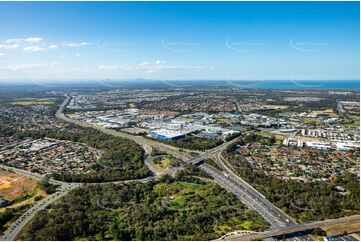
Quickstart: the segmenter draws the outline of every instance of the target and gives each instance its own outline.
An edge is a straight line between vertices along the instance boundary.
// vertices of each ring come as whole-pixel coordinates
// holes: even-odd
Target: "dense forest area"
[[[359,213],[360,205],[360,198],[359,181],[357,177],[350,173],[346,173],[339,176],[333,181],[329,183],[325,182],[307,182],[307,183],[291,180],[284,181],[272,176],[268,176],[261,170],[252,168],[250,164],[241,156],[237,153],[237,143],[229,146],[227,150],[222,153],[225,158],[231,165],[233,169],[244,179],[248,182],[260,192],[266,196],[270,201],[289,215],[295,218],[299,221],[310,221],[323,220],[329,218],[335,218]],[[260,140],[266,144],[271,144],[275,141],[271,138],[266,139],[259,136],[248,136],[238,143],[238,144],[243,145],[251,141]],[[342,186],[350,193],[346,195],[341,195],[335,191],[335,186]]]
[[[137,183],[122,185],[118,184],[85,186],[71,192],[60,201],[52,205],[48,210],[40,212],[25,228],[19,238],[21,240],[156,240],[208,240],[217,238],[229,231],[236,229],[246,229],[258,231],[268,229],[268,224],[254,211],[249,209],[234,196],[214,183],[201,181],[194,178],[178,175],[176,179],[169,176],[163,177],[159,182]]]

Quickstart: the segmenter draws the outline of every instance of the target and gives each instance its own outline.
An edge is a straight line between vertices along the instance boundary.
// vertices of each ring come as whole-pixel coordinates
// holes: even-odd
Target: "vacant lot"
[[[1,196],[9,200],[19,200],[20,196],[33,195],[36,189],[37,185],[36,181],[26,177],[19,175],[15,173],[3,170],[0,170],[0,196]]]
[[[349,233],[358,232],[360,227],[360,222],[353,222],[355,223],[350,223],[339,225],[331,226],[327,226],[321,227],[325,232],[326,230],[327,235],[331,235],[342,234],[345,232]]]
[[[280,110],[281,109],[286,109],[289,107],[286,105],[263,105],[265,108],[270,109]]]
[[[43,197],[46,195],[45,192],[40,189],[36,181],[27,177],[24,177],[13,172],[11,172],[0,169],[0,196],[1,196],[10,201],[12,201],[12,204],[6,207],[0,208],[0,232],[4,231],[12,223],[36,202],[37,198]]]
[[[165,169],[176,166],[180,163],[180,161],[174,157],[170,155],[162,155],[158,156],[152,158],[154,159],[152,159],[155,166],[159,169]]]
[[[346,124],[342,124],[345,126],[352,127],[360,127],[360,119],[358,118],[356,118],[352,121],[355,121],[352,123]]]
[[[15,101],[11,103],[15,105],[22,105],[26,106],[33,105],[50,105],[54,104],[54,99],[48,98],[18,98],[20,99],[15,99]]]
[[[324,110],[315,110],[310,113],[312,115],[326,115],[330,117],[338,117],[338,115],[331,109],[326,109]]]

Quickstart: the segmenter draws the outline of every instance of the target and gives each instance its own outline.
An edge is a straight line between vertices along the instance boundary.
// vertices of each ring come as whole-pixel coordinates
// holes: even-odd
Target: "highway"
[[[215,158],[217,164],[221,165],[221,167],[225,172],[230,180],[234,181],[238,186],[243,188],[249,197],[253,198],[259,205],[267,210],[268,213],[273,214],[270,216],[278,221],[277,223],[280,227],[289,226],[295,223],[292,218],[288,216],[266,199],[266,197],[255,189],[249,184],[240,177],[235,174],[223,161],[223,159],[221,155],[221,151],[216,154]],[[271,225],[275,225],[272,222],[265,218]],[[264,210],[262,214],[267,214]],[[273,226],[277,228],[277,225]]]
[[[264,195],[259,192],[249,184],[240,177],[235,174],[225,163],[229,164],[222,156],[222,151],[220,151],[215,155],[216,163],[224,172],[223,172],[229,179],[234,181],[238,186],[244,189],[244,195],[247,196],[258,204],[257,208],[253,205],[254,206],[245,203],[254,209],[267,221],[271,224],[273,228],[282,227],[289,227],[297,224],[295,221],[281,210],[275,206],[269,201],[268,201]],[[294,240],[300,240],[311,241],[313,240],[312,236],[308,235],[300,235],[294,237]]]
[[[226,142],[214,148],[208,150],[195,157],[188,160],[187,162],[192,164],[195,165],[196,165],[200,163],[206,159],[209,158],[223,150],[229,145],[234,142],[235,142],[236,139],[233,139],[233,140]]]
[[[207,164],[202,164],[197,167],[204,172],[208,174],[222,187],[231,192],[235,195],[245,204],[256,211],[269,223],[270,223],[273,228],[282,227],[287,227],[287,222],[282,220],[272,211],[273,207],[270,207],[260,202],[261,198],[253,196],[248,192],[246,187],[241,185],[233,180],[231,177],[227,177],[227,173],[223,173]]]
[[[219,146],[202,153],[195,157],[190,156],[190,151],[180,152],[178,148],[156,141],[147,139],[141,136],[137,136],[104,128],[87,123],[68,118],[63,114],[63,110],[70,101],[70,97],[68,96],[60,106],[56,113],[56,117],[65,121],[77,124],[81,126],[94,128],[108,134],[121,137],[132,140],[142,146],[149,146],[154,147],[178,158],[187,163],[198,165],[199,169],[211,176],[218,184],[237,196],[242,202],[259,213],[265,220],[271,224],[272,228],[283,229],[295,226],[296,224],[292,219],[282,212],[270,202],[261,194],[242,179],[235,174],[224,164],[220,155],[221,151],[235,140],[224,143]],[[59,182],[62,186],[62,190],[54,195],[50,195],[45,201],[41,201],[35,206],[16,221],[10,229],[6,231],[3,239],[8,240],[15,239],[17,235],[29,220],[39,211],[66,194],[70,189],[82,185],[78,183],[70,184],[52,180],[52,182]],[[215,156],[217,162],[224,171],[221,171],[202,162],[203,160]],[[91,184],[123,183],[137,181],[140,182],[146,182],[157,177],[151,177],[145,179],[115,182],[93,183]],[[297,240],[314,240],[309,236],[297,237]],[[40,178],[39,176],[28,172],[20,170],[23,174]]]
[[[56,193],[52,194],[41,200],[16,220],[3,234],[0,238],[1,241],[14,241],[27,223],[40,211],[44,209],[64,196],[70,191],[75,188],[84,185],[95,185],[118,184],[124,184],[134,182],[139,182],[143,183],[158,179],[158,177],[146,177],[148,178],[140,179],[110,182],[92,183],[69,183],[51,179],[48,181],[53,184],[59,185],[62,187]],[[143,146],[151,144],[152,147],[155,147],[183,160],[191,158],[189,154],[185,153],[180,154],[175,147],[158,142],[149,140],[139,136],[135,136],[101,128],[97,129],[109,134],[122,137],[133,140]],[[36,180],[43,180],[45,176],[40,174],[0,164],[0,168],[10,171],[18,173]],[[96,126],[86,124],[79,122],[74,122],[74,120],[68,118],[62,113],[65,107],[68,103],[70,99],[67,97],[56,112],[56,116],[62,120],[93,128],[97,128]],[[174,172],[172,169],[168,172]]]
[[[116,181],[112,182],[90,183],[70,183],[53,180],[48,181],[53,184],[60,185],[60,189],[56,192],[37,202],[37,204],[31,208],[16,220],[3,234],[4,235],[0,237],[0,241],[14,241],[17,237],[26,224],[39,212],[58,200],[64,196],[69,192],[74,189],[81,186],[88,185],[86,186],[96,185],[119,184],[125,184],[134,182],[138,182],[143,183],[158,179],[158,177],[146,177],[148,178],[130,180]],[[11,167],[0,165],[0,168],[15,172],[27,176],[36,180],[43,180],[44,176],[27,171]]]
[[[145,150],[144,162],[148,169],[152,171],[153,174],[157,177],[165,175],[171,175],[175,174],[179,170],[184,168],[185,167],[181,165],[176,167],[169,167],[166,169],[161,169],[157,168],[154,164],[148,157],[151,153],[152,151],[152,147],[149,145],[143,145],[143,149]]]
[[[195,157],[191,157],[187,154],[178,152],[180,151],[176,148],[156,141],[150,140],[140,136],[136,136],[115,131],[103,128],[79,121],[68,118],[63,114],[63,110],[71,98],[67,97],[62,104],[56,114],[57,117],[65,121],[75,123],[82,126],[91,127],[112,135],[119,136],[130,139],[143,146],[148,145],[157,148],[177,157],[188,163],[199,166],[200,169],[212,177],[218,184],[234,194],[245,204],[256,211],[274,228],[280,228],[290,226],[295,224],[295,222],[276,207],[261,194],[242,179],[228,169],[221,160],[217,160],[217,162],[223,164],[223,172],[206,164],[202,164],[202,161],[215,155],[218,154],[234,141],[234,140],[221,144],[221,145],[202,153]],[[303,240],[314,240],[309,235]]]
[[[346,223],[350,223],[360,221],[360,215],[354,215],[352,216],[344,217],[336,219],[332,219],[307,223],[298,224],[294,225],[284,228],[280,228],[267,231],[263,232],[248,234],[232,234],[227,236],[223,236],[220,240],[246,241],[256,240],[260,240],[268,238],[301,232],[306,231],[320,227],[327,226],[341,225]]]
[[[57,193],[52,194],[41,200],[34,206],[17,219],[8,229],[4,232],[2,237],[0,237],[0,241],[15,241],[20,232],[29,221],[39,212],[44,209],[51,204],[67,194],[70,191],[75,188],[79,186],[78,184],[63,184],[60,191],[55,192]]]
[[[64,121],[76,124],[81,126],[86,127],[94,128],[107,134],[132,140],[142,146],[149,145],[163,151],[176,157],[183,160],[193,158],[189,153],[193,152],[193,151],[182,149],[185,152],[179,152],[179,148],[156,141],[144,138],[145,137],[133,135],[109,129],[104,128],[96,125],[94,125],[69,118],[63,114],[63,110],[70,101],[70,97],[68,95],[67,97],[60,106],[56,113],[56,117]]]

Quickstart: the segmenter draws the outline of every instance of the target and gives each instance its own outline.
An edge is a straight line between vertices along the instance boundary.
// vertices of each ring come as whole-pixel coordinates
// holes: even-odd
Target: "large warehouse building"
[[[154,130],[149,132],[149,134],[156,138],[166,140],[178,140],[184,138],[188,133],[183,132],[175,130],[161,129],[157,129],[159,130]]]

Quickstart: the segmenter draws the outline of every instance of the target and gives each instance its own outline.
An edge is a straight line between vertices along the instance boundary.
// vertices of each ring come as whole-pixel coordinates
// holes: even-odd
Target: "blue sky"
[[[354,80],[359,78],[359,35],[359,2],[75,2],[0,2],[0,80],[25,79],[134,79],[139,78],[177,80],[188,79],[274,80]]]

